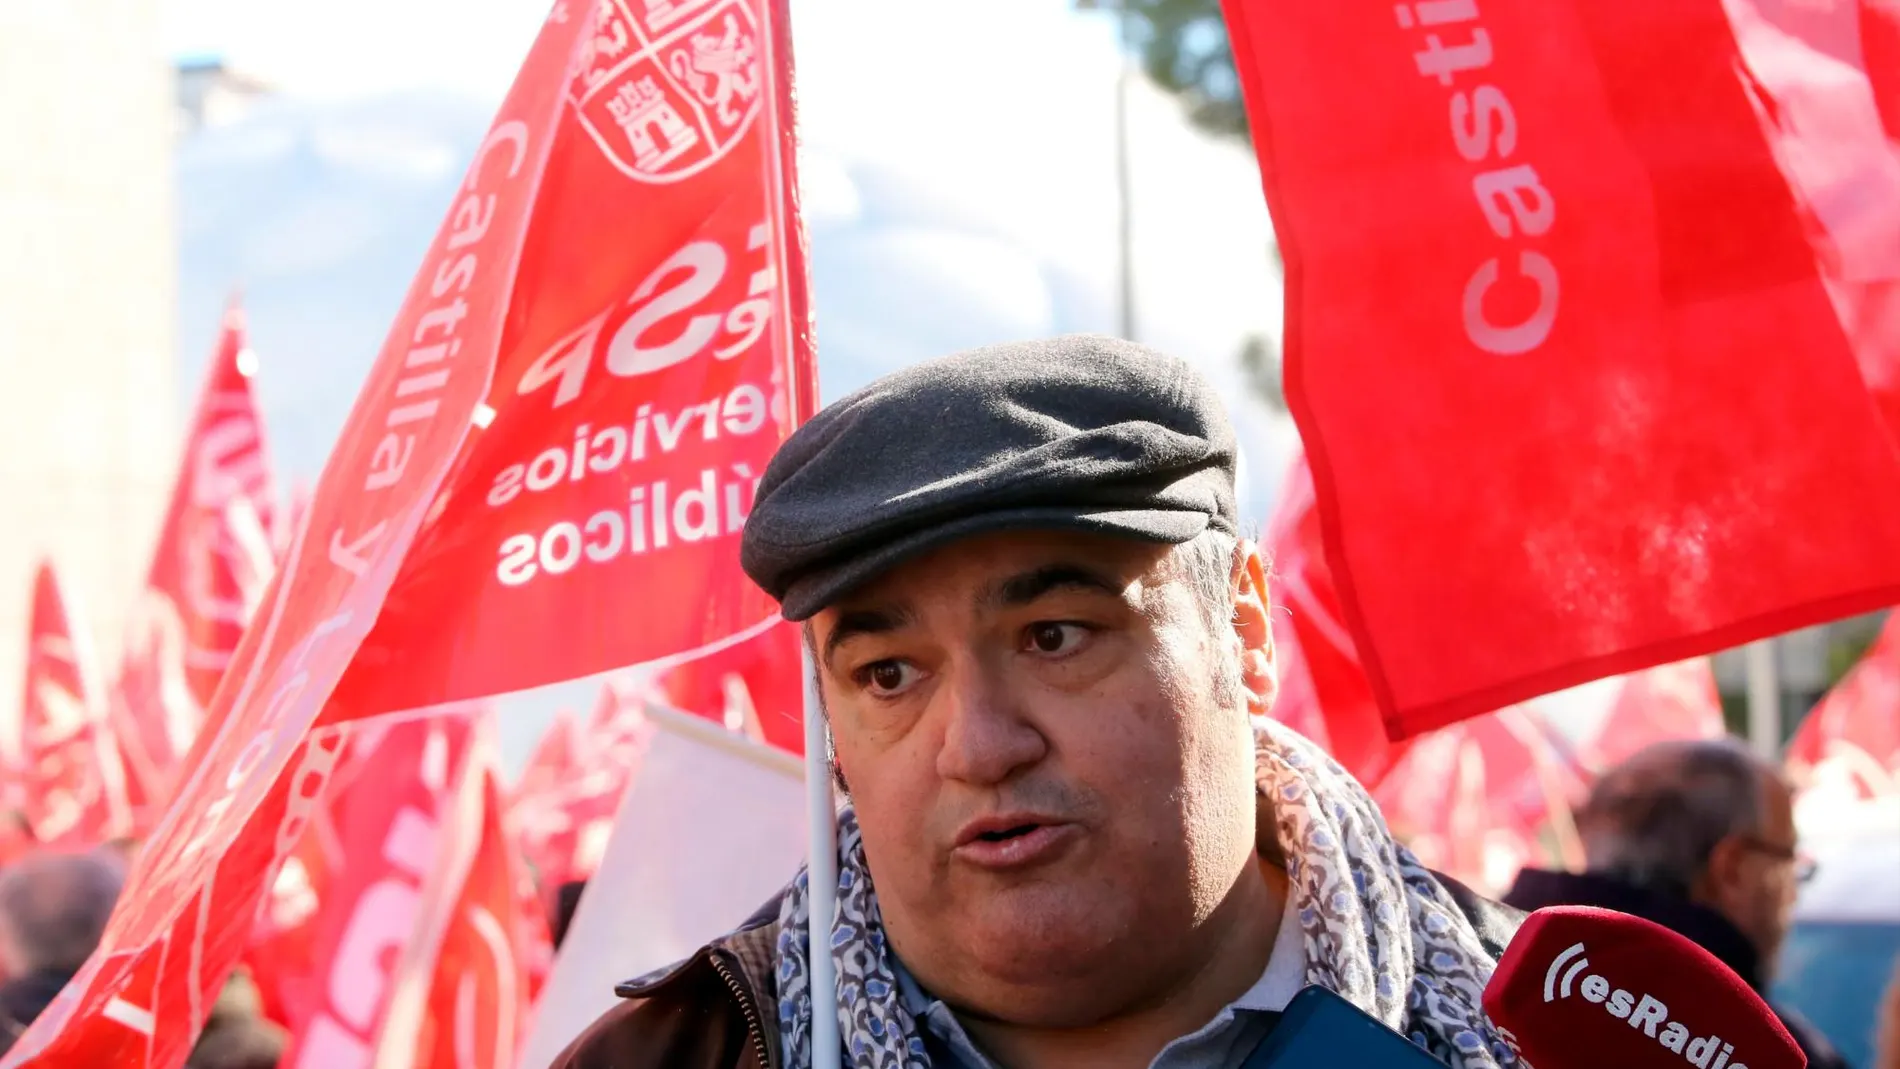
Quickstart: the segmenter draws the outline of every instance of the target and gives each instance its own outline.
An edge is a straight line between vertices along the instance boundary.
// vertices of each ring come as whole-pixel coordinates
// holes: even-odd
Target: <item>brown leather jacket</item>
[[[708,944],[680,966],[640,984],[622,984],[615,990],[625,1000],[594,1023],[555,1062],[550,1069],[781,1069],[774,972],[778,900],[768,903],[734,933]],[[1500,955],[1526,914],[1482,897],[1448,876],[1438,878],[1475,927],[1484,947],[1494,958]]]

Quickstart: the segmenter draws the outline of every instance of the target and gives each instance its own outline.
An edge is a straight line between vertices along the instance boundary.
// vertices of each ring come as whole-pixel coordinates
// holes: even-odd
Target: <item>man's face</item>
[[[1789,926],[1798,889],[1796,852],[1798,838],[1793,818],[1791,791],[1786,783],[1770,770],[1762,771],[1764,806],[1759,833],[1732,839],[1723,845],[1734,847],[1721,864],[1711,866],[1721,872],[1715,905],[1748,936],[1761,955],[1765,969],[1771,970]]]
[[[1021,1023],[1067,1028],[1092,1023],[1175,987],[1206,958],[1225,928],[1222,905],[1255,856],[1253,741],[1239,686],[1217,686],[1217,657],[1237,658],[1241,641],[1224,621],[1212,629],[1170,547],[1075,534],[1011,533],[967,539],[902,566],[814,619],[812,632],[838,761],[852,793],[885,926],[897,955],[926,988],[961,1011]]]

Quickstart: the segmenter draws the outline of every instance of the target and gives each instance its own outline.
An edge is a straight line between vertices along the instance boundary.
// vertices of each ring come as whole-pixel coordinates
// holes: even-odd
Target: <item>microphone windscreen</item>
[[[1507,949],[1484,993],[1485,1010],[1534,1069],[1684,1069],[1804,1069],[1807,1059],[1770,1007],[1740,977],[1701,947],[1665,927],[1621,913],[1584,907],[1553,907],[1531,913]]]

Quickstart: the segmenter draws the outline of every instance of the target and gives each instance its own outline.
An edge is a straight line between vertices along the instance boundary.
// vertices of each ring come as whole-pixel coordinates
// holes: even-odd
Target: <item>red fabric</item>
[[[1863,799],[1900,794],[1900,612],[1892,613],[1876,642],[1863,658],[1807,716],[1788,745],[1787,761],[1797,782],[1808,788],[1822,786]]]
[[[801,633],[797,626],[782,621],[771,624],[764,632],[710,654],[673,665],[661,675],[657,685],[671,706],[724,723],[726,727],[795,754],[803,754],[803,708],[804,688]]]
[[[1707,658],[1698,658],[1656,667],[1623,677],[1610,710],[1577,746],[1581,766],[1592,776],[1606,771],[1652,743],[1673,739],[1710,739],[1724,736],[1726,728],[1713,672]]]
[[[1646,4],[1370,5],[1227,0],[1224,4],[1287,272],[1286,390],[1312,465],[1328,562],[1358,654],[1392,734],[1400,737],[1579,683],[1900,601],[1900,457],[1863,380],[1891,364],[1900,327],[1875,315],[1889,257],[1900,255],[1877,211],[1857,220],[1829,182],[1838,163],[1866,206],[1900,205],[1900,193],[1862,127],[1785,121],[1839,74],[1868,85],[1852,68],[1740,47],[1721,0],[1663,0]],[[1794,157],[1816,166],[1791,187]],[[1839,261],[1873,276],[1851,283]]]
[[[1522,865],[1544,858],[1539,836],[1556,810],[1564,810],[1583,789],[1584,781],[1566,745],[1543,712],[1532,705],[1519,705],[1428,733],[1418,739],[1373,793],[1392,829],[1428,865],[1488,892],[1501,892]]]
[[[1391,742],[1340,609],[1339,596],[1326,565],[1311,476],[1303,457],[1296,459],[1284,482],[1274,513],[1267,526],[1265,549],[1270,570],[1269,595],[1273,603],[1272,626],[1281,691],[1270,713],[1325,748],[1364,785],[1377,785],[1403,755],[1407,746]]]
[[[234,303],[227,311],[190,428],[145,586],[136,605],[112,699],[112,715],[141,822],[152,820],[201,724],[202,718],[274,569],[273,526],[280,522],[258,406],[250,384],[255,358],[248,348],[243,314]]]
[[[450,807],[451,779],[466,762],[475,709],[448,714],[322,730],[348,733],[334,776],[292,855],[280,869],[261,910],[255,938],[246,955],[270,1015],[290,1031],[294,1048],[352,1037],[360,1044],[374,1037],[375,1018],[362,1004],[337,1000],[372,996],[386,983],[375,952],[378,947],[399,946],[415,924],[419,889],[435,863],[441,827]]]
[[[545,905],[551,907],[560,885],[591,878],[604,852],[623,793],[641,768],[653,729],[643,713],[643,703],[650,692],[643,686],[620,678],[604,684],[596,709],[581,736],[579,763],[559,782],[532,794],[518,792],[512,802],[510,815],[523,852],[538,877]]]
[[[814,401],[801,240],[792,210],[790,126],[775,122],[770,56],[777,4],[766,0],[706,0],[697,4],[592,4],[602,21],[580,45],[570,99],[541,187],[488,400],[494,421],[470,436],[443,498],[454,522],[432,518],[416,538],[379,619],[333,699],[334,715],[418,707],[712,649],[750,629],[776,626],[777,605],[735,567],[739,532],[766,462]],[[411,353],[426,354],[449,337],[427,317],[416,325]]]
[[[131,816],[124,785],[124,773],[105,718],[103,697],[89,638],[78,625],[65,600],[51,564],[42,562],[36,573],[28,634],[28,647],[20,718],[22,810],[36,840],[49,845],[90,845],[129,833]]]
[[[577,726],[573,714],[564,708],[558,712],[536,745],[511,793],[515,797],[531,796],[558,785],[570,775],[580,760]]]
[[[453,856],[444,859],[439,879],[432,880],[418,933],[398,970],[408,989],[397,999],[378,1044],[376,1069],[513,1069],[521,1042],[525,1040],[536,982],[534,965],[552,956],[545,919],[522,917],[517,908],[518,887],[526,875],[517,862],[503,818],[501,791],[491,768],[475,768],[462,792],[465,805],[459,806]]]
[[[529,686],[702,648],[770,618],[771,605],[736,569],[737,520],[764,459],[814,401],[802,239],[795,211],[785,0],[726,0],[670,7],[641,23],[619,6],[563,2],[551,11],[430,250],[319,481],[306,518],[220,686],[168,808],[144,846],[98,952],[0,1063],[178,1069],[214,992],[243,950],[250,928],[223,919],[252,916],[315,807],[338,755],[310,726]],[[629,556],[584,560],[585,524],[598,551],[617,517],[633,509],[635,489],[652,505],[665,497],[666,544]],[[645,461],[615,468],[592,444],[610,426],[644,437]],[[564,468],[578,437],[601,465],[574,482]],[[679,152],[649,171],[634,145]]]

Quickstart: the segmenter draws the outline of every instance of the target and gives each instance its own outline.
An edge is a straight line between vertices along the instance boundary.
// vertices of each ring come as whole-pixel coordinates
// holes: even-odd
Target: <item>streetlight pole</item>
[[[1117,193],[1118,303],[1118,334],[1133,341],[1137,335],[1133,250],[1132,205],[1132,174],[1130,124],[1130,100],[1137,72],[1134,51],[1129,0],[1119,0],[1116,9],[1120,62],[1116,90],[1115,129],[1115,176]]]

